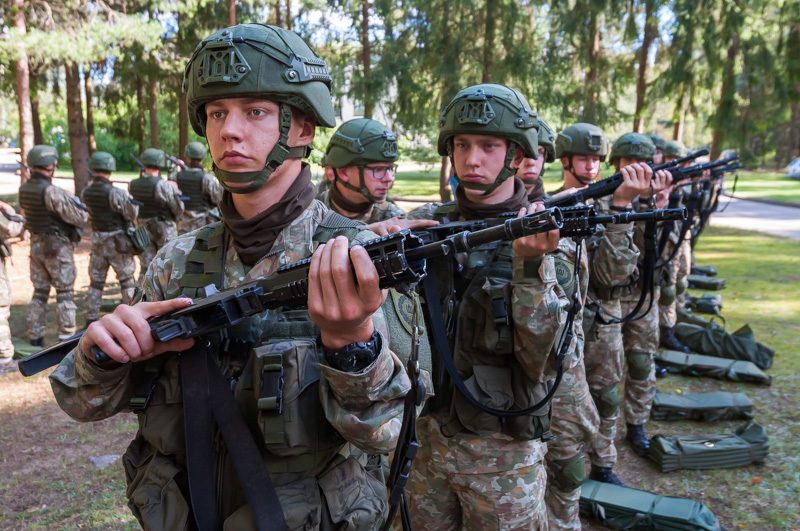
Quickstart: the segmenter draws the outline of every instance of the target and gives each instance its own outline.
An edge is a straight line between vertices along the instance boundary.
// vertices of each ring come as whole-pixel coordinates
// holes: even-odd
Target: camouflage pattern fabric
[[[14,347],[11,338],[11,333],[9,325],[9,321],[11,304],[11,286],[6,268],[5,258],[0,260],[0,358],[11,358],[14,353]],[[0,212],[0,239],[5,240],[9,238],[19,236],[24,231],[24,223],[10,220]]]
[[[551,529],[581,529],[579,514],[580,487],[569,489],[551,480],[559,472],[555,469],[554,464],[579,459],[582,467],[582,455],[597,435],[600,418],[588,388],[583,360],[579,362],[566,371],[552,402],[553,415],[551,422],[551,430],[555,438],[547,443],[548,451],[546,458],[548,479],[546,497],[549,522]]]
[[[689,274],[691,269],[691,241],[687,239],[679,243],[679,249],[676,254],[671,263],[666,266],[669,272],[669,286],[674,286],[681,280],[685,281]],[[682,306],[681,297],[676,296],[671,304],[659,304],[659,325],[666,327],[674,327],[677,323],[678,305]],[[667,247],[666,253],[671,253],[675,243],[672,240]]]
[[[172,220],[162,220],[158,218],[149,218],[145,219],[139,218],[139,226],[145,225],[150,237],[150,245],[139,254],[140,268],[140,276],[139,281],[141,282],[150,263],[159,249],[168,242],[173,240],[178,236],[177,222]],[[175,219],[179,219],[184,211],[183,204],[180,199],[180,192],[175,184],[167,180],[162,179],[156,184],[155,193],[156,201],[166,206],[172,213]]]
[[[76,274],[73,254],[75,245],[64,236],[52,234],[31,234],[30,275],[34,290],[28,316],[28,331],[30,339],[43,338],[45,334],[47,302],[51,286],[56,289],[56,305],[59,339],[75,334],[76,328],[76,308],[73,291]],[[59,216],[67,223],[81,227],[88,222],[88,213],[77,205],[73,195],[57,186],[51,186],[46,189],[44,200],[46,208]]]
[[[119,282],[123,304],[128,304],[132,298],[135,287],[134,275],[135,271],[135,263],[132,253],[132,245],[127,235],[121,231],[112,232],[93,232],[92,237],[92,247],[89,266],[90,285],[86,297],[85,317],[87,321],[97,320],[100,316],[100,308],[102,301],[102,295],[109,267],[113,269]]]
[[[623,343],[628,367],[625,378],[625,392],[624,403],[625,419],[628,424],[642,425],[647,423],[656,391],[655,364],[654,359],[659,343],[659,331],[658,304],[653,304],[648,313],[640,319],[627,322],[623,326]],[[649,363],[649,373],[645,379],[632,378],[629,360],[632,354],[646,355]],[[621,300],[622,313],[625,314],[634,308],[638,299],[638,289],[632,295]],[[658,301],[660,289],[656,286],[654,290],[654,300]]]
[[[220,215],[215,207],[209,210],[199,211],[184,210],[178,221],[177,226],[178,234],[186,234],[218,220]],[[224,190],[214,175],[210,173],[204,172],[202,187],[203,194],[211,204],[218,205],[222,198]]]
[[[363,222],[367,224],[383,221],[396,217],[405,218],[406,212],[391,201],[386,200],[377,203],[373,203],[368,211],[362,215],[351,219]],[[345,216],[345,213],[338,210],[332,203],[330,199],[330,185],[326,189],[318,193],[317,198],[319,200],[329,208]]]
[[[421,443],[407,487],[407,495],[413,528],[421,531],[492,530],[507,530],[514,529],[547,530],[548,526],[544,497],[546,475],[543,460],[547,445],[539,440],[521,441],[496,433],[478,435],[462,433],[449,438],[442,435],[440,422],[430,415],[419,419],[416,430]]]
[[[380,310],[375,315],[375,325],[382,338],[382,349],[374,363],[358,374],[340,372],[322,363],[319,396],[324,417],[337,434],[367,454],[385,454],[393,449],[400,429],[404,396],[411,386],[401,362],[390,350],[394,340],[389,338]],[[173,358],[167,358],[150,407],[139,416],[141,430],[123,458],[128,475],[130,504],[143,526],[160,527],[164,517],[180,528],[188,525],[181,507],[186,507],[186,501],[178,489],[170,488],[174,472],[183,468],[183,437],[179,374]],[[272,474],[290,528],[317,527],[320,513],[320,490],[324,491],[334,522],[361,522],[359,529],[377,529],[386,506],[385,487],[373,481],[353,459],[336,458],[319,469],[304,473]],[[67,356],[51,375],[51,384],[58,403],[73,418],[84,421],[102,419],[128,409],[130,394],[140,385],[134,365],[126,364],[112,370],[101,370],[76,349]],[[309,256],[315,248],[312,238],[316,228],[329,210],[315,200],[309,208],[281,232],[272,249],[283,250],[267,256],[248,270],[238,257],[232,243],[225,249],[224,287],[231,287],[272,273],[280,266]],[[146,300],[160,300],[177,297],[181,292],[180,280],[186,269],[187,256],[196,242],[194,232],[169,241],[154,258],[146,272],[142,286]],[[231,527],[247,521],[247,507],[239,502],[223,515],[229,518]],[[236,485],[227,489],[221,484],[223,497],[241,499],[241,493]],[[376,236],[363,230],[352,243],[361,243]],[[273,311],[259,316],[263,322],[278,317]],[[280,464],[284,459],[272,454],[269,462]],[[285,396],[300,392],[286,388]],[[332,506],[331,497],[338,497],[337,506]],[[360,509],[366,510],[358,521]]]

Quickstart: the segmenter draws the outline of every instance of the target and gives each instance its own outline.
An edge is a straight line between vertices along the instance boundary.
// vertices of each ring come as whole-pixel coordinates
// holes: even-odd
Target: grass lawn
[[[763,199],[795,203],[800,205],[800,180],[787,178],[783,173],[764,171],[740,171],[735,193],[736,197],[746,198]],[[727,177],[727,189],[731,192],[733,185],[733,178]]]

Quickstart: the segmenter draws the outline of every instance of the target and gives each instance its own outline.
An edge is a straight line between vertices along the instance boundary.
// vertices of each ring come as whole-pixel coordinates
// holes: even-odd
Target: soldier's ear
[[[357,176],[357,168],[354,166],[349,166],[336,169],[338,176],[339,180],[350,183],[350,182],[354,182]]]
[[[316,123],[312,115],[302,112],[293,108],[292,111],[292,122],[289,135],[289,146],[305,146],[310,145],[313,141],[315,134]]]

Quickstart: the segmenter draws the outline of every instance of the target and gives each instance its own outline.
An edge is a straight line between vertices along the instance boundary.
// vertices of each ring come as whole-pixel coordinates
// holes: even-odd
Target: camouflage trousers
[[[409,506],[413,528],[417,530],[445,531],[468,530],[547,530],[548,526],[544,497],[546,474],[542,461],[547,447],[542,441],[521,441],[499,434],[482,435],[462,434],[447,438],[441,432],[439,423],[430,415],[419,420],[417,426],[421,447],[416,458],[407,488]]]
[[[586,377],[590,392],[599,414],[599,423],[598,428],[591,441],[589,452],[591,462],[594,466],[612,468],[616,462],[617,454],[615,443],[617,419],[619,415],[620,387],[624,370],[624,354],[622,328],[619,324],[603,325],[596,321],[593,309],[587,308],[584,313],[584,331],[585,335],[584,358]],[[620,316],[620,300],[602,301],[603,308],[612,315]]]
[[[680,247],[675,257],[670,265],[670,272],[672,285],[685,284],[691,269],[691,243],[688,238],[680,243]],[[671,304],[659,305],[659,325],[666,327],[674,327],[677,323],[677,317],[678,307],[681,303],[680,294],[683,290],[676,288],[677,295]]]
[[[85,317],[87,321],[97,320],[100,316],[100,308],[102,300],[102,295],[109,267],[113,269],[119,282],[123,303],[127,304],[133,295],[135,284],[134,280],[135,264],[133,257],[130,253],[130,242],[124,233],[98,233],[93,233],[92,246],[89,268],[90,284],[87,294]]]
[[[0,259],[0,358],[9,358],[13,356],[14,352],[14,347],[11,338],[11,333],[9,325],[10,310],[11,304],[11,288],[6,269],[5,259]]]
[[[150,237],[150,244],[142,252],[139,256],[140,263],[139,282],[143,279],[147,269],[159,249],[167,242],[176,238],[178,234],[177,229],[177,225],[175,221],[161,220],[157,218],[150,218],[145,220],[140,220],[140,224],[144,223]]]
[[[30,268],[30,276],[34,291],[28,316],[28,333],[31,340],[45,337],[46,319],[46,308],[51,286],[56,290],[56,307],[58,322],[58,334],[60,338],[72,335],[76,332],[76,308],[73,291],[76,274],[74,259],[74,245],[66,237],[55,235],[44,235],[32,234],[31,239]]]
[[[551,431],[556,438],[547,442],[548,450],[546,457],[548,483],[545,500],[547,506],[550,529],[581,530],[579,514],[580,485],[585,476],[584,452],[596,435],[599,427],[600,419],[588,387],[583,360],[579,359],[577,364],[565,371],[561,382],[552,401]]]
[[[194,231],[208,224],[215,222],[218,219],[211,215],[210,211],[197,211],[185,210],[182,215],[177,224],[177,231],[179,235]]]
[[[647,314],[640,319],[624,323],[622,327],[624,349],[626,361],[625,391],[624,404],[625,419],[628,424],[642,425],[647,423],[656,391],[655,365],[654,359],[659,343],[659,329],[658,304],[653,304]],[[621,309],[623,316],[635,307],[638,297],[638,291],[621,300]],[[654,291],[654,300],[658,300],[661,291],[656,287]]]

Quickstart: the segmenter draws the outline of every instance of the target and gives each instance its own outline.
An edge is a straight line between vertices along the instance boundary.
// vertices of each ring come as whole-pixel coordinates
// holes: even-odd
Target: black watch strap
[[[374,362],[381,350],[381,337],[377,330],[374,330],[372,335],[368,341],[351,343],[335,351],[327,348],[323,346],[323,350],[327,363],[333,368],[344,372],[348,372],[352,373],[361,372]]]

